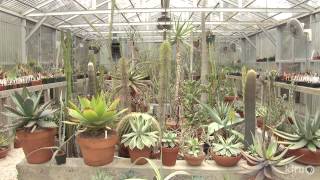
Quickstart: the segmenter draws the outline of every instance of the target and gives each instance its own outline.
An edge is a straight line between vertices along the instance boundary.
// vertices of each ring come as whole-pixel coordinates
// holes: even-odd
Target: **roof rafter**
[[[30,8],[30,9],[22,13],[23,17],[24,16],[40,8],[45,6],[54,1],[55,0],[47,0],[39,4],[35,7],[34,8]]]

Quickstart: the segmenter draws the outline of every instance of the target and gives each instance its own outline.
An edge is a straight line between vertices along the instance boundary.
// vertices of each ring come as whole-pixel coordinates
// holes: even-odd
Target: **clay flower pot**
[[[60,150],[59,151],[56,155],[55,157],[56,163],[57,165],[61,165],[66,163],[66,159],[67,155],[64,151]]]
[[[239,117],[244,118],[244,112],[242,111],[237,111],[237,113],[241,116]]]
[[[203,153],[201,154],[196,157],[187,153],[184,154],[184,159],[187,161],[188,165],[193,166],[200,166],[205,158],[205,153],[201,152]]]
[[[7,155],[9,151],[9,147],[0,147],[0,159],[5,158]]]
[[[32,80],[31,83],[32,86],[41,85],[42,84],[42,80]]]
[[[144,159],[141,159],[137,161],[136,161],[137,159],[142,157],[146,158],[150,158],[151,154],[151,148],[146,147],[141,150],[137,148],[132,149],[132,151],[129,147],[129,152],[132,164],[133,163],[135,162],[136,165],[143,165],[147,163],[148,162]]]
[[[122,144],[120,144],[119,147],[118,151],[118,155],[119,157],[128,158],[130,157],[129,152],[127,147],[126,147]]]
[[[239,100],[239,97],[237,96],[225,96],[224,98],[224,102],[232,104],[230,103],[232,103],[237,100]]]
[[[230,156],[232,157],[225,156],[221,156],[214,153],[212,155],[212,159],[215,160],[216,163],[221,166],[227,167],[231,167],[237,165],[237,164],[240,160],[241,158],[241,154],[240,154],[236,156]]]
[[[81,134],[77,136],[77,143],[79,144],[81,152],[82,153],[85,164],[91,166],[102,166],[110,163],[113,161],[115,149],[115,146],[118,142],[118,137],[115,133],[111,133],[109,134],[108,134],[107,138],[101,137],[87,137]]]
[[[21,148],[22,147],[21,143],[21,139],[20,141],[17,136],[16,136],[14,140],[14,148]]]
[[[39,164],[44,163],[48,161],[52,158],[53,153],[51,149],[44,149],[38,150],[41,148],[50,147],[54,146],[55,142],[55,139],[56,129],[54,128],[46,129],[40,129],[33,132],[32,133],[28,131],[22,130],[18,130],[16,134],[18,138],[21,142],[22,147],[28,163],[33,164]]]
[[[302,156],[295,161],[296,162],[307,165],[320,166],[320,149],[316,149],[318,150],[315,152],[310,151],[308,148],[303,148],[299,149],[293,150],[288,150],[287,156],[295,156],[297,157]]]
[[[173,148],[162,147],[162,164],[166,166],[174,166],[176,163],[177,158],[179,150],[179,147],[177,146]]]

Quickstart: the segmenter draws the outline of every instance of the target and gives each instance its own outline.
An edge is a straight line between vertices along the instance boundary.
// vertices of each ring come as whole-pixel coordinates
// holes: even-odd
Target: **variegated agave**
[[[164,133],[163,134],[162,139],[162,143],[164,147],[170,148],[174,148],[176,146],[177,138],[177,134],[173,132],[166,132]]]
[[[266,178],[272,179],[276,179],[278,173],[284,175],[289,173],[281,171],[278,167],[284,166],[294,161],[298,158],[293,156],[292,157],[284,158],[287,153],[288,149],[280,150],[279,145],[276,141],[271,140],[268,144],[262,139],[262,135],[256,135],[253,139],[253,145],[251,153],[242,151],[242,154],[249,163],[254,166],[242,165],[246,169],[242,173],[247,175],[254,176],[256,180],[263,180]]]
[[[234,135],[230,136],[229,138],[225,139],[220,135],[218,135],[218,142],[216,143],[212,143],[212,148],[213,152],[214,152],[219,155],[224,156],[230,157],[232,156],[236,156],[240,154],[241,153],[241,149],[243,146],[244,145],[240,142],[238,142],[237,137]]]
[[[285,142],[280,142],[280,143],[289,145],[288,149],[298,149],[306,147],[311,151],[315,152],[316,150],[320,148],[320,111],[318,111],[315,116],[315,118],[312,118],[308,112],[306,113],[304,121],[297,120],[296,121],[295,116],[291,116],[293,121],[294,133],[292,134],[282,131],[273,128],[273,132],[278,136],[286,140]]]
[[[107,128],[111,129],[113,125],[114,126],[119,115],[126,111],[126,109],[120,111],[116,110],[119,103],[119,98],[113,101],[108,97],[106,101],[106,96],[104,93],[100,93],[100,94],[94,97],[90,100],[87,98],[79,97],[80,107],[78,107],[73,103],[69,101],[69,106],[68,110],[69,114],[72,118],[70,121],[66,121],[65,123],[79,126],[79,128],[88,132],[93,132],[99,130],[104,130]]]
[[[151,127],[152,123],[153,122],[148,119],[144,118],[143,116],[140,116],[136,119],[130,119],[129,122],[132,129],[132,132],[124,135],[122,137],[121,143],[123,143],[125,147],[129,147],[131,149],[137,148],[141,150],[145,147],[148,147],[155,146],[159,139],[158,135],[159,131],[153,131]]]
[[[21,94],[15,91],[11,98],[14,104],[14,107],[8,105],[4,105],[6,112],[4,112],[5,115],[12,118],[18,122],[13,122],[14,126],[29,128],[33,131],[36,127],[47,128],[53,128],[57,127],[56,123],[48,118],[47,117],[51,116],[56,110],[50,108],[51,102],[49,101],[42,105],[40,105],[40,100],[42,93],[42,91],[38,93],[33,93],[29,92],[27,88],[24,88]]]

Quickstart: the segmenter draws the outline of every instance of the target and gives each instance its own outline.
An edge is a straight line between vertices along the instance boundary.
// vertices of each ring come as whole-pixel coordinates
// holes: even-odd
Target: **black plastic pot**
[[[59,151],[55,157],[56,163],[57,165],[61,165],[66,163],[66,158],[67,156],[65,152],[63,151]]]
[[[210,145],[208,143],[204,143],[203,146],[203,152],[207,155],[209,152]]]

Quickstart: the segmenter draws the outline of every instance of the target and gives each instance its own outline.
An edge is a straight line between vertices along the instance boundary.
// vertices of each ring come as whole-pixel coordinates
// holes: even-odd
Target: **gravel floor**
[[[24,154],[22,148],[18,148],[20,149],[11,149],[7,157],[0,159],[0,180],[17,180],[17,175],[16,164],[18,164],[23,158],[24,160]]]

